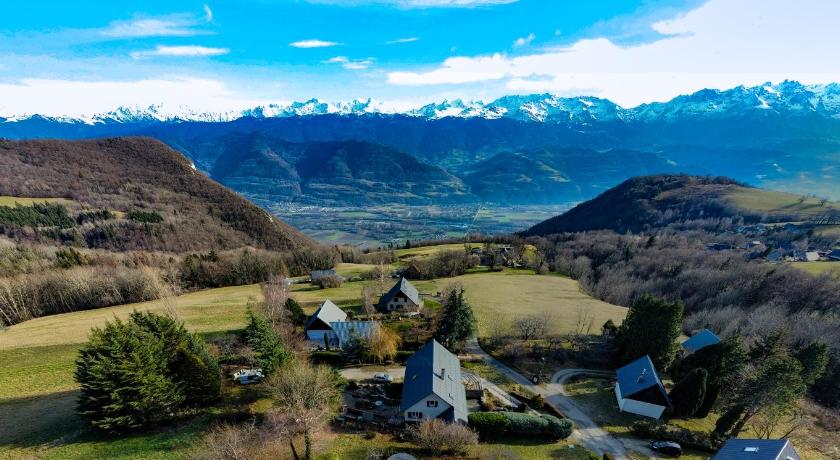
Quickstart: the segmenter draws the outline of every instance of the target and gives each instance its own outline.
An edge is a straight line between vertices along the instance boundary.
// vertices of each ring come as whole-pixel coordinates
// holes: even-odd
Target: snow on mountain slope
[[[740,116],[757,112],[792,115],[813,114],[840,119],[840,84],[806,85],[793,81],[785,81],[774,85],[769,83],[753,87],[741,86],[726,90],[706,89],[687,95],[679,96],[667,102],[648,103],[627,110],[608,100],[590,96],[564,97],[548,94],[516,95],[505,96],[489,102],[457,99],[428,104],[418,108],[401,112],[389,111],[384,104],[372,101],[324,102],[317,99],[286,104],[267,104],[239,111],[219,112],[199,112],[184,106],[170,109],[159,104],[146,107],[121,107],[106,113],[77,117],[49,117],[38,115],[0,115],[0,123],[11,123],[34,119],[51,122],[88,124],[131,123],[147,124],[192,121],[207,122],[225,122],[244,117],[267,118],[326,115],[399,114],[430,119],[453,117],[494,119],[505,118],[526,122],[573,124],[587,125],[592,123],[620,121],[657,122],[700,117],[727,117]]]

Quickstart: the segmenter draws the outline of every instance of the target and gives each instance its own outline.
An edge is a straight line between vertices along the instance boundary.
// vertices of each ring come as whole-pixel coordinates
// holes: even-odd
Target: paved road
[[[515,382],[532,391],[543,396],[547,402],[562,412],[575,423],[575,429],[572,438],[589,449],[600,454],[608,452],[612,454],[616,460],[629,460],[627,452],[623,443],[602,429],[584,413],[564,391],[562,383],[572,376],[581,374],[602,376],[612,374],[601,371],[591,371],[583,369],[569,369],[558,372],[552,378],[552,383],[545,385],[535,385],[525,377],[483,351],[474,339],[467,344],[467,352],[479,357]]]

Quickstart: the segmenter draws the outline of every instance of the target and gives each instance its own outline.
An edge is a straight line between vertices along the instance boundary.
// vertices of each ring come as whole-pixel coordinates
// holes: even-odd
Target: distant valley
[[[378,206],[428,207],[440,206],[456,209],[463,216],[458,228],[470,228],[472,215],[458,208],[549,206],[565,208],[593,197],[631,177],[662,173],[726,176],[746,184],[833,199],[840,198],[840,85],[807,86],[788,81],[780,84],[725,90],[705,90],[668,101],[626,109],[604,99],[589,97],[564,98],[550,95],[508,96],[489,103],[446,101],[402,113],[385,113],[371,101],[329,105],[315,100],[283,106],[271,105],[228,114],[163,113],[159,108],[127,109],[81,119],[35,116],[0,117],[0,137],[15,139],[36,138],[79,138],[139,135],[157,138],[190,158],[200,170],[267,209],[311,207],[328,209],[327,215]],[[421,231],[415,236],[434,237],[438,232]],[[388,225],[377,219],[370,224]]]

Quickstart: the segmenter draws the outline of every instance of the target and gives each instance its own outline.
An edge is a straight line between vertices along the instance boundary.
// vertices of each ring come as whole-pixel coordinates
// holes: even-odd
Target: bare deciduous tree
[[[284,276],[280,275],[270,277],[268,281],[262,284],[262,291],[264,299],[262,307],[267,319],[274,325],[287,320],[286,303],[289,297],[291,283],[289,279]]]
[[[372,286],[366,283],[362,288],[361,295],[363,306],[365,312],[369,317],[376,312],[374,304],[374,290]]]
[[[538,315],[531,315],[518,317],[513,322],[513,326],[519,333],[520,337],[524,340],[530,340],[544,337],[547,333],[549,325],[550,316],[540,314]]]
[[[327,423],[335,411],[339,395],[337,385],[333,371],[324,366],[312,366],[305,362],[297,362],[283,368],[270,379],[269,387],[280,413],[288,415],[285,427],[290,433],[299,433],[303,435],[305,444],[305,451],[304,458],[308,460],[312,458],[312,433],[321,428]]]

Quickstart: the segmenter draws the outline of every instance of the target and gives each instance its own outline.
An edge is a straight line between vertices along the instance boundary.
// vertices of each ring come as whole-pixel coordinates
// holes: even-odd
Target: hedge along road
[[[479,345],[477,340],[473,338],[468,343],[466,349],[467,353],[480,357],[488,364],[492,366],[520,385],[538,394],[542,395],[545,401],[564,414],[575,423],[575,428],[572,438],[589,449],[601,455],[608,452],[617,460],[629,460],[627,452],[623,443],[602,429],[581,410],[563,390],[563,382],[574,374],[605,375],[598,371],[591,371],[583,369],[569,369],[557,372],[552,378],[552,382],[561,382],[544,385],[534,385],[531,381],[485,352]]]

